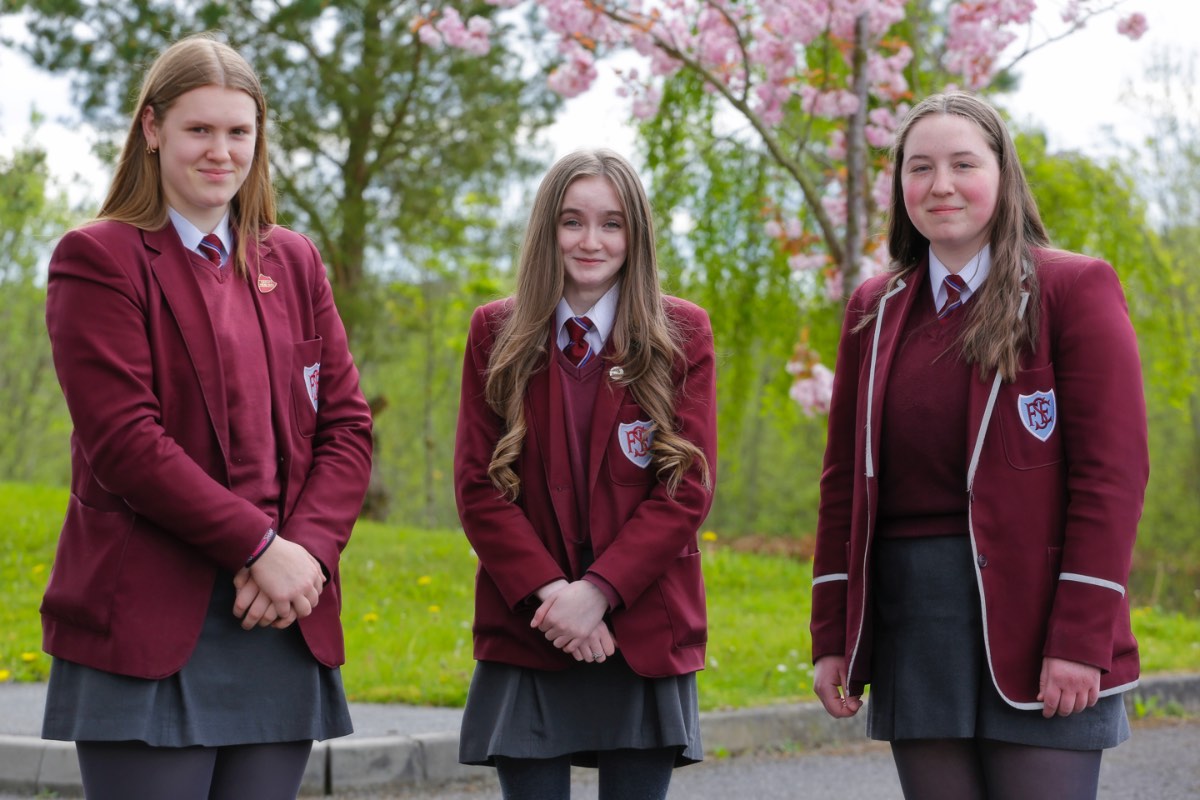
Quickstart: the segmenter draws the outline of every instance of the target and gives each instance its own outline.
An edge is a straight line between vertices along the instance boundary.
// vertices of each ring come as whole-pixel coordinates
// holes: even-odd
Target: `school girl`
[[[913,108],[897,131],[888,239],[892,270],[859,286],[848,303],[833,389],[814,566],[812,631],[816,694],[833,717],[853,715],[869,682],[868,735],[890,742],[902,786],[908,798],[1094,798],[1102,752],[1130,736],[1121,695],[1138,680],[1138,653],[1130,625],[1127,579],[1148,473],[1146,418],[1136,341],[1117,274],[1103,260],[1051,249],[1005,124],[993,107],[969,93],[948,93],[928,98]]]
[[[495,766],[506,799],[569,798],[571,764],[599,766],[600,798],[664,798],[673,767],[702,759],[695,674],[705,664],[706,616],[697,532],[711,504],[716,450],[713,342],[704,310],[660,292],[651,213],[644,189],[628,161],[604,149],[567,155],[551,168],[537,191],[521,254],[514,296],[476,309],[471,322],[465,357],[455,457],[455,487],[463,528],[478,557],[474,630],[475,670],[462,723],[461,762]]]
[[[266,139],[266,105],[257,76],[240,54],[209,36],[193,36],[164,50],[145,77],[113,182],[96,220],[64,235],[50,262],[46,316],[57,374],[73,421],[71,493],[42,609],[45,650],[53,656],[43,731],[45,738],[75,741],[88,800],[211,800],[295,798],[313,742],[352,731],[338,667],[343,661],[338,563],[365,494],[370,463],[372,425],[320,257],[308,238],[276,226]]]

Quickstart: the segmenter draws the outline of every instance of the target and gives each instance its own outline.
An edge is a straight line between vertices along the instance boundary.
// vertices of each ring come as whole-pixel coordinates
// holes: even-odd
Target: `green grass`
[[[461,532],[421,530],[361,521],[342,562],[348,663],[342,671],[347,691],[354,700],[455,706],[463,704],[472,668],[470,627],[475,559]],[[709,533],[703,546],[710,621],[708,667],[699,677],[701,705],[704,709],[735,708],[812,699],[808,632],[810,563],[789,558],[749,554],[727,549]],[[0,542],[0,578],[10,600],[0,607],[0,680],[35,681],[47,678],[50,660],[41,650],[38,606],[47,579],[66,498],[66,490],[0,483],[0,518],[8,523]],[[1139,639],[1144,673],[1190,671],[1200,664],[1200,620],[1148,608],[1134,610],[1134,627]]]

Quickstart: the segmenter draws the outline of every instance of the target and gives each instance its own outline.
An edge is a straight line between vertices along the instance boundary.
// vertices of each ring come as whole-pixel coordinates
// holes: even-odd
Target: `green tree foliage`
[[[8,158],[0,158],[0,251],[6,255],[0,262],[0,342],[0,431],[0,480],[16,479],[66,483],[66,436],[70,426],[59,394],[44,324],[45,284],[40,262],[48,245],[67,225],[70,218],[65,198],[50,186],[45,152],[27,141]]]
[[[272,172],[279,198],[281,222],[312,236],[325,260],[373,408],[378,414],[377,448],[396,450],[381,438],[386,432],[411,449],[430,439],[427,415],[411,413],[414,406],[387,395],[393,385],[380,376],[407,361],[410,344],[440,338],[439,330],[412,327],[437,321],[395,298],[419,296],[431,286],[453,286],[474,280],[468,266],[482,254],[504,251],[493,220],[506,216],[502,201],[514,183],[544,166],[522,146],[547,124],[560,100],[530,76],[520,55],[503,47],[503,32],[486,55],[475,57],[453,49],[430,49],[408,27],[418,8],[409,0],[322,0],[205,2],[93,0],[65,3],[54,0],[8,1],[4,9],[24,13],[29,35],[17,43],[39,67],[71,74],[84,116],[113,132],[125,128],[145,68],[165,45],[194,31],[218,31],[256,67],[263,82],[271,114]],[[430,371],[428,361],[441,351],[422,349],[407,382],[430,379],[450,369],[448,359]],[[368,508],[378,516],[398,488],[376,474]],[[498,10],[482,1],[469,3],[461,12],[495,19]],[[424,403],[443,391],[445,383],[420,387]],[[403,466],[423,468],[427,485],[432,472],[425,458]],[[385,421],[383,410],[403,408],[402,417]],[[394,316],[400,310],[418,312],[415,321]]]

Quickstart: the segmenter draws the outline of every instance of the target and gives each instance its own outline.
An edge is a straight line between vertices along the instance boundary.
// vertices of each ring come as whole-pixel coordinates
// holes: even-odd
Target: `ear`
[[[144,137],[150,149],[155,150],[159,149],[159,140],[157,124],[153,107],[148,105],[142,110],[141,123]]]

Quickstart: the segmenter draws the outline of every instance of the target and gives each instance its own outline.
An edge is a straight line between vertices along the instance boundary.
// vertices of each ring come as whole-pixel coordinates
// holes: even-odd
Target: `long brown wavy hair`
[[[143,117],[147,108],[152,109],[155,121],[163,121],[179,97],[193,89],[214,86],[243,91],[253,99],[256,109],[256,138],[253,160],[247,177],[232,201],[230,217],[236,240],[233,261],[237,275],[248,277],[247,243],[259,240],[275,222],[275,197],[270,179],[266,127],[267,112],[265,98],[259,79],[250,65],[238,52],[208,34],[198,34],[179,40],[162,52],[147,71],[111,186],[98,214],[98,219],[116,220],[147,230],[158,230],[168,225],[168,215],[158,154],[150,151],[143,129]]]
[[[915,124],[933,114],[958,115],[976,124],[999,163],[998,198],[988,231],[992,262],[989,274],[971,302],[973,310],[964,323],[961,339],[962,352],[968,363],[978,363],[982,376],[996,368],[1006,382],[1016,379],[1022,348],[1034,349],[1040,318],[1040,308],[1037,275],[1033,268],[1033,248],[1051,245],[1006,125],[997,111],[982,99],[963,91],[932,95],[913,107],[897,130],[891,158],[895,166],[889,212],[888,241],[892,273],[884,293],[895,287],[897,281],[910,275],[928,254],[930,242],[914,226],[904,205],[901,179],[907,139]],[[1019,313],[1022,292],[1029,292],[1029,301],[1023,317]],[[871,312],[855,329],[860,330],[876,316]]]
[[[523,399],[531,375],[548,364],[550,326],[564,289],[565,264],[558,243],[558,224],[564,196],[569,186],[581,177],[604,177],[616,192],[626,219],[627,256],[619,275],[621,290],[611,339],[613,360],[625,369],[620,382],[628,386],[636,401],[650,417],[654,427],[651,462],[672,496],[686,472],[694,466],[699,467],[705,487],[711,486],[709,466],[702,450],[679,433],[674,407],[675,393],[674,372],[685,362],[678,342],[687,334],[665,313],[659,281],[652,214],[645,190],[630,163],[612,150],[600,149],[568,154],[551,167],[537,190],[519,259],[515,290],[490,359],[485,392],[488,404],[505,422],[505,431],[495,446],[488,472],[492,483],[514,501],[520,492],[520,478],[513,469],[527,433]]]

